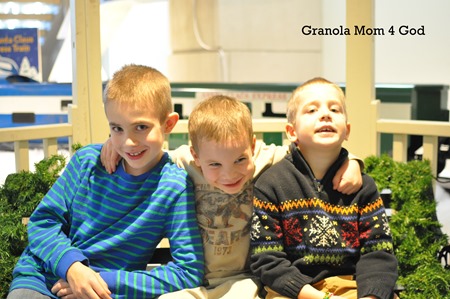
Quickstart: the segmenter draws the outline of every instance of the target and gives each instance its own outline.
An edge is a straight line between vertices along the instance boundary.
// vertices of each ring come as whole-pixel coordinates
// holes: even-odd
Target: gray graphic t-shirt
[[[195,191],[198,221],[202,234],[204,246],[206,271],[205,272],[206,283],[211,287],[218,285],[234,277],[252,277],[249,267],[250,235],[251,220],[253,209],[253,182],[248,182],[244,189],[237,194],[227,194],[219,189],[213,187],[207,183],[200,168],[195,165],[189,146],[183,145],[169,153],[175,163],[186,170],[195,184]],[[280,160],[286,155],[287,147],[273,146],[257,141],[253,158],[255,165],[254,178],[274,163]]]
[[[252,184],[248,184],[244,190],[237,194],[227,194],[222,191],[207,184],[195,186],[197,211],[197,217],[203,239],[206,263],[206,278],[208,279],[233,276],[248,271],[248,258],[250,239],[250,231],[252,211]]]

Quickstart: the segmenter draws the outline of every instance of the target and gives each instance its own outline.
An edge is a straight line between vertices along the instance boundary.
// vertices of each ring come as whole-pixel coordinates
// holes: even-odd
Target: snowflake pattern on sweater
[[[345,261],[345,255],[351,254],[370,238],[382,241],[375,245],[373,240],[367,244],[373,244],[366,248],[361,248],[362,252],[376,251],[381,249],[392,253],[392,242],[384,239],[390,235],[390,231],[386,213],[382,212],[371,216],[361,214],[365,211],[380,211],[379,208],[383,206],[382,199],[378,198],[372,204],[361,211],[354,204],[348,209],[336,207],[317,198],[292,200],[286,209],[281,209],[274,207],[269,208],[270,213],[264,214],[260,209],[269,206],[265,202],[255,197],[254,202],[256,213],[253,218],[251,238],[254,244],[253,253],[259,253],[272,250],[286,251],[297,257],[302,257],[307,264],[316,263],[331,263],[337,267],[342,265]],[[273,221],[272,213],[279,213],[280,209],[290,216],[279,221]],[[305,208],[309,206],[321,207],[325,209],[303,210],[296,210],[300,207]],[[357,221],[359,217],[371,219],[370,221]],[[276,244],[279,239],[283,239],[283,244]],[[332,215],[324,211],[334,211]],[[258,213],[263,214],[259,219]],[[292,204],[300,202],[304,204]],[[333,249],[329,253],[327,249]]]

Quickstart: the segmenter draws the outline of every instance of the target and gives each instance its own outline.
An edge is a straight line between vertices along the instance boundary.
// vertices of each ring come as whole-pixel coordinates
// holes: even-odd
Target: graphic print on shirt
[[[238,194],[227,194],[217,189],[212,189],[202,185],[196,185],[196,191],[197,217],[200,227],[204,244],[210,246],[214,247],[214,255],[230,255],[233,249],[233,244],[239,241],[243,237],[249,235],[250,229],[252,210],[251,189],[250,187]]]

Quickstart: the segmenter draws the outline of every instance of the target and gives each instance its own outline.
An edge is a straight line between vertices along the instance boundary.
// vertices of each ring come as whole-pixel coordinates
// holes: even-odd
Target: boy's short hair
[[[189,136],[194,150],[198,152],[200,142],[204,140],[219,142],[241,142],[247,139],[252,145],[253,139],[252,117],[249,109],[245,104],[234,98],[222,95],[217,95],[209,98],[199,103],[193,110],[189,117],[188,128]]]
[[[301,96],[301,92],[307,87],[313,85],[320,84],[325,85],[329,85],[335,88],[343,105],[344,113],[345,117],[347,117],[347,114],[345,100],[345,95],[341,87],[336,84],[321,77],[316,77],[305,82],[298,87],[294,90],[291,97],[288,102],[287,107],[287,119],[289,123],[294,124],[299,104],[302,99]]]
[[[114,74],[111,80],[107,84],[103,96],[103,101],[105,105],[108,101],[115,101],[119,103],[123,103],[133,105],[139,109],[148,109],[155,112],[159,117],[161,122],[165,121],[167,116],[173,111],[173,106],[171,98],[171,89],[169,80],[160,72],[152,67],[142,65],[130,64],[124,66]]]

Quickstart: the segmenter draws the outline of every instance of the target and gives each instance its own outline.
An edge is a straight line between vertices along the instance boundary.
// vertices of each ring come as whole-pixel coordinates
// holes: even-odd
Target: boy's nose
[[[222,174],[225,179],[227,179],[231,180],[235,178],[236,176],[236,172],[234,170],[230,169],[225,169],[227,170],[224,170]]]
[[[321,119],[331,119],[331,115],[329,110],[327,109],[322,109],[321,112]]]
[[[133,146],[137,144],[137,140],[131,136],[127,136],[125,142],[126,145]]]

